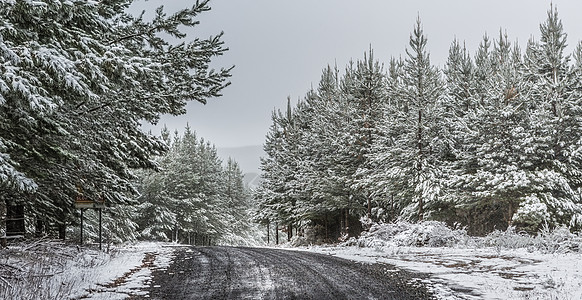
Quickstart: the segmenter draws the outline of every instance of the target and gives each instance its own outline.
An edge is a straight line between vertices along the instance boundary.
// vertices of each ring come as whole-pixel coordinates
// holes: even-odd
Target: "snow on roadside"
[[[478,243],[459,242],[464,237],[454,236],[449,237],[456,241],[456,245],[442,245],[438,247],[404,245],[407,240],[417,244],[419,236],[426,237],[419,233],[417,228],[415,233],[406,237],[402,230],[389,237],[384,233],[365,235],[357,241],[353,241],[337,246],[328,246],[308,247],[310,251],[328,254],[361,262],[390,264],[410,271],[424,273],[430,275],[426,282],[440,299],[582,299],[582,253],[573,251],[549,253],[529,247],[510,249],[499,247],[484,246]],[[447,235],[440,230],[441,237]]]
[[[146,287],[150,285],[153,270],[168,268],[173,259],[174,245],[161,243],[145,242],[119,247],[107,253],[91,249],[80,249],[51,241],[39,243],[38,249],[32,249],[26,244],[14,246],[0,251],[0,264],[19,271],[6,274],[7,279],[0,283],[0,298],[13,299],[125,299],[131,296],[147,297]]]
[[[329,254],[339,257],[362,262],[383,263],[391,264],[410,271],[426,273],[431,275],[427,282],[432,286],[440,299],[582,299],[582,256],[578,254],[552,254],[530,253],[525,250],[505,250],[499,251],[493,248],[485,249],[395,247],[382,249],[362,248],[355,246],[347,247],[313,247],[312,251]]]
[[[127,247],[121,248],[117,254],[104,264],[91,270],[93,276],[92,280],[85,281],[76,289],[77,293],[70,295],[69,299],[124,299],[130,296],[146,296],[148,292],[144,290],[150,285],[153,270],[167,268],[171,262],[173,257],[173,250],[170,244],[166,244],[149,242],[143,242]],[[79,272],[87,272],[87,269],[80,268]]]

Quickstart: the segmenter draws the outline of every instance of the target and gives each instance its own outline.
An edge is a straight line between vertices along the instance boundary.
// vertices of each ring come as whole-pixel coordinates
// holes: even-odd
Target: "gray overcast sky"
[[[152,131],[159,135],[159,129],[166,123],[171,130],[182,130],[187,122],[201,136],[220,147],[233,147],[262,144],[270,123],[272,109],[285,107],[287,95],[294,100],[303,97],[311,85],[317,86],[321,71],[327,65],[336,63],[341,70],[352,59],[360,59],[371,44],[378,60],[386,64],[392,56],[404,56],[417,15],[420,15],[428,41],[428,46],[433,64],[441,66],[445,63],[451,41],[455,38],[466,43],[469,50],[474,53],[484,33],[496,39],[500,28],[506,30],[511,40],[517,40],[523,49],[531,36],[539,38],[539,24],[545,20],[551,2],[546,0],[413,0],[403,1],[381,0],[214,0],[209,3],[213,10],[200,15],[201,25],[191,32],[191,36],[206,37],[225,31],[224,42],[230,50],[214,64],[215,68],[235,65],[231,79],[232,85],[225,89],[222,97],[209,100],[209,104],[189,103],[187,114],[182,116],[165,116]],[[568,41],[571,48],[582,39],[582,0],[554,0],[568,36]],[[192,5],[195,1],[181,0],[138,0],[132,6],[131,11],[151,11],[163,4],[168,13]]]

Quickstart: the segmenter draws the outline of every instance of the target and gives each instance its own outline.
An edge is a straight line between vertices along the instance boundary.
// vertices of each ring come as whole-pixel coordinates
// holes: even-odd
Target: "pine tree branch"
[[[139,32],[121,37],[115,40],[111,41],[108,45],[110,46],[114,44],[120,43],[120,42],[142,36],[147,36],[152,34],[155,32],[160,31],[163,27],[162,25],[158,25],[148,30],[143,32]]]

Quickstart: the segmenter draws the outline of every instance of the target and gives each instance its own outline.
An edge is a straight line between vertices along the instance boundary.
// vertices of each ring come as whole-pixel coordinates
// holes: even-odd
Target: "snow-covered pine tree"
[[[303,164],[305,187],[309,192],[306,196],[310,198],[308,207],[299,208],[303,219],[312,226],[321,229],[317,234],[323,239],[328,240],[338,237],[341,231],[345,231],[345,209],[350,189],[347,176],[346,168],[354,157],[348,153],[348,148],[351,138],[349,134],[352,108],[340,90],[339,69],[328,66],[323,70],[317,90],[309,92],[301,106],[300,123],[308,125],[303,127],[305,132],[302,137],[303,147],[306,157]]]
[[[212,58],[225,52],[220,35],[207,39],[197,39],[191,42],[172,46],[158,35],[164,32],[182,40],[185,36],[178,27],[197,25],[196,15],[209,9],[207,1],[196,2],[192,7],[168,16],[159,8],[153,20],[145,21],[125,14],[124,9],[130,4],[130,0],[99,2],[75,1],[2,1],[0,8],[4,29],[0,32],[1,86],[0,116],[1,172],[8,175],[0,178],[6,188],[5,199],[26,199],[29,213],[47,219],[37,224],[58,222],[63,236],[65,223],[72,221],[72,202],[77,196],[92,200],[104,199],[109,203],[131,203],[129,196],[133,193],[131,167],[154,167],[152,156],[165,148],[156,138],[141,131],[140,123],[143,119],[154,123],[162,113],[183,114],[186,101],[193,100],[205,102],[207,98],[217,96],[228,83],[229,70],[212,71],[208,66]],[[30,190],[36,187],[35,192],[22,195],[21,190]]]
[[[389,65],[386,84],[387,101],[384,102],[383,107],[385,113],[382,120],[378,124],[378,129],[374,137],[374,142],[371,146],[367,162],[372,171],[367,174],[365,184],[361,186],[368,190],[372,198],[376,199],[376,206],[372,208],[372,219],[384,221],[391,221],[398,217],[402,208],[398,204],[394,202],[394,196],[397,190],[393,185],[392,181],[393,177],[386,172],[391,155],[387,150],[392,148],[401,128],[398,123],[390,123],[392,113],[401,99],[403,82],[403,68],[404,62],[400,59],[391,58]]]
[[[176,134],[169,151],[158,159],[159,171],[142,171],[140,187],[141,196],[137,207],[136,222],[139,226],[139,238],[148,239],[173,240],[184,243],[196,244],[207,243],[209,238],[215,243],[242,244],[247,236],[249,244],[253,242],[257,233],[250,221],[250,209],[249,196],[243,184],[242,173],[236,161],[229,159],[224,167],[217,155],[216,147],[198,136],[187,126],[183,135]]]
[[[481,102],[485,97],[490,81],[491,74],[493,73],[493,63],[491,55],[491,41],[488,35],[486,33],[482,39],[480,43],[474,59],[475,65],[474,79],[475,81],[475,95],[476,101]]]
[[[223,169],[223,180],[224,180],[222,193],[221,208],[225,210],[224,216],[226,225],[224,231],[219,240],[229,245],[252,245],[257,243],[260,239],[262,235],[259,231],[257,226],[252,220],[252,216],[256,208],[250,201],[250,194],[245,187],[243,181],[243,174],[237,162],[230,157]]]
[[[374,160],[384,166],[382,170],[387,176],[398,205],[403,208],[404,217],[416,220],[422,220],[431,213],[430,207],[438,201],[442,183],[443,169],[442,163],[443,147],[445,140],[442,123],[443,110],[442,101],[443,87],[438,69],[431,65],[429,55],[426,49],[427,40],[424,35],[420,19],[418,18],[409,42],[410,49],[406,50],[407,56],[403,65],[401,84],[397,93],[399,99],[392,99],[386,115],[383,135],[389,140],[379,139]]]
[[[464,44],[461,48],[460,42],[455,39],[450,46],[449,53],[445,67],[443,71],[446,79],[446,86],[447,96],[451,98],[447,103],[450,107],[447,107],[447,112],[451,113],[455,116],[462,117],[473,107],[473,97],[475,94],[475,67],[469,53]]]
[[[502,228],[510,224],[521,197],[527,193],[531,162],[525,154],[530,145],[528,131],[531,125],[528,115],[528,99],[523,92],[523,82],[520,72],[521,64],[520,51],[516,44],[513,48],[506,35],[501,30],[499,39],[495,41],[493,50],[490,54],[490,65],[486,63],[486,70],[490,70],[489,74],[481,80],[480,90],[477,94],[479,101],[475,103],[474,115],[466,119],[466,130],[464,136],[463,152],[456,167],[460,169],[460,175],[454,184],[458,192],[458,213],[464,223],[468,224],[470,233],[482,234],[497,228]],[[479,64],[478,69],[483,67]]]
[[[277,190],[281,187],[278,179],[279,167],[275,159],[280,146],[281,133],[279,127],[279,114],[274,110],[271,115],[272,123],[269,130],[266,135],[266,139],[263,148],[266,155],[260,159],[261,162],[260,167],[263,179],[260,184],[253,192],[252,196],[257,204],[257,211],[254,220],[263,225],[268,225],[272,222],[278,222],[277,211]]]
[[[199,168],[201,158],[198,152],[199,142],[195,134],[187,127],[183,136],[179,136],[178,132],[175,132],[172,145],[167,153],[159,158],[158,162],[160,170],[158,172],[152,171],[143,171],[140,189],[141,197],[136,221],[139,226],[140,238],[168,240],[177,240],[183,237],[180,231],[193,232],[197,221],[205,218],[205,213],[209,210],[199,190],[201,178]]]
[[[444,179],[442,195],[437,214],[435,210],[434,218],[452,223],[456,222],[458,212],[455,203],[462,202],[466,191],[455,189],[455,176],[463,172],[462,163],[467,153],[464,149],[467,143],[467,124],[470,124],[475,116],[476,107],[481,103],[483,95],[476,78],[477,74],[475,65],[465,45],[461,45],[459,41],[454,39],[449,49],[449,55],[443,72],[446,82],[446,89],[442,101],[444,111],[442,123],[442,131],[446,132],[447,142],[443,144],[443,166],[447,173]],[[482,65],[487,59],[487,50],[488,40],[484,40],[478,55]]]
[[[285,225],[290,226],[297,221],[296,208],[296,196],[294,187],[297,184],[295,171],[297,166],[297,148],[292,109],[288,98],[288,104],[286,112],[282,112],[278,110],[273,111],[272,116],[273,123],[266,137],[264,148],[266,156],[261,159],[261,169],[263,173],[263,180],[256,196],[258,202],[258,209],[260,216],[257,217],[261,222],[266,223],[274,222],[280,225]]]
[[[582,125],[581,121],[582,103],[579,87],[579,70],[570,64],[571,56],[565,54],[567,43],[567,36],[558,15],[557,9],[552,4],[545,22],[540,25],[541,39],[539,43],[530,43],[524,73],[527,85],[527,92],[532,102],[532,120],[531,137],[534,141],[528,151],[536,166],[534,174],[529,181],[533,189],[523,200],[513,219],[520,225],[536,231],[545,222],[553,226],[566,225],[573,229],[582,227],[582,201],[580,191],[582,184]]]
[[[369,156],[372,155],[372,146],[376,137],[380,134],[377,126],[382,122],[385,104],[388,100],[387,93],[386,74],[382,66],[374,57],[373,51],[370,47],[368,54],[364,54],[364,59],[357,62],[356,67],[351,74],[345,73],[351,79],[344,82],[343,90],[348,102],[353,105],[353,114],[352,118],[355,126],[350,134],[354,140],[352,147],[352,151],[356,156],[355,164],[356,170],[349,180],[352,186],[351,196],[360,204],[351,208],[354,214],[359,217],[364,215],[371,217],[372,205],[377,206],[378,199],[374,199],[368,188],[368,178],[375,170],[369,160]]]

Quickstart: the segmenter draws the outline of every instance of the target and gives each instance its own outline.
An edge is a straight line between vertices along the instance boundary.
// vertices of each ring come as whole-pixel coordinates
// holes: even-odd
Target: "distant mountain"
[[[259,166],[260,168],[260,157],[264,156],[263,146],[258,145],[256,146],[233,147],[229,148],[217,148],[217,152],[220,158],[225,162],[230,157],[237,161],[240,167],[243,174],[251,173],[260,174]]]

